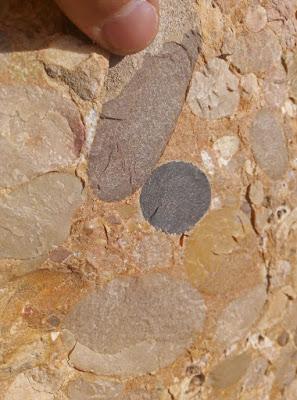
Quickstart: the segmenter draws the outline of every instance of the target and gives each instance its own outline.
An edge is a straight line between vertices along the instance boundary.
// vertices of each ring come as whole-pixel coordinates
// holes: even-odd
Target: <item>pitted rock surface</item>
[[[71,101],[52,90],[42,89],[36,86],[9,86],[1,85],[0,90],[0,146],[1,150],[0,165],[0,188],[7,188],[22,184],[39,175],[76,164],[84,141],[85,131],[78,110]]]
[[[193,2],[185,2],[192,5],[187,11],[184,2],[175,2],[177,9],[172,13],[173,5],[168,5],[162,17],[165,25],[164,35],[160,34],[154,44],[155,52],[149,50],[142,54],[141,63],[135,68],[139,55],[130,59],[134,67],[131,71],[124,63],[121,71],[118,65],[117,73],[129,78],[124,86],[114,78],[118,85],[113,87],[108,87],[108,94],[112,93],[115,88],[120,88],[117,97],[104,104],[89,158],[89,175],[92,187],[96,195],[101,199],[107,201],[115,201],[120,200],[134,193],[146,180],[162,154],[176,123],[184,102],[187,88],[191,79],[193,67],[197,57],[200,44],[200,38],[192,18]],[[179,9],[183,10],[180,15],[187,21],[181,31],[180,20],[176,17]]]
[[[233,115],[239,104],[240,97],[238,89],[239,83],[239,79],[230,71],[227,63],[221,59],[215,58],[211,60],[201,72],[195,72],[193,78],[187,99],[191,109],[196,115],[204,119],[208,119],[212,120],[222,118]]]
[[[162,274],[151,274],[136,278],[121,278],[114,280],[103,289],[93,292],[76,305],[66,318],[63,326],[71,331],[78,342],[70,356],[71,363],[79,369],[105,375],[135,376],[155,371],[173,362],[185,349],[202,328],[205,314],[204,302],[198,292],[185,282],[176,280]]]

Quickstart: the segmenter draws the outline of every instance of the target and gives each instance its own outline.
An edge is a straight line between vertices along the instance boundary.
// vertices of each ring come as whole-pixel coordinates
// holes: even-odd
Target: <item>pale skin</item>
[[[55,0],[61,9],[75,25],[95,42],[102,47],[115,54],[123,55],[135,53],[144,49],[152,42],[158,32],[159,24],[159,0]]]

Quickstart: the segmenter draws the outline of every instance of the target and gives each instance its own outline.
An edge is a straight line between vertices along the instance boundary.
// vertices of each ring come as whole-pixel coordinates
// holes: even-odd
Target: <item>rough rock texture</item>
[[[258,32],[260,31],[266,26],[267,22],[267,12],[265,8],[260,5],[256,5],[248,8],[246,16],[245,23],[250,32]]]
[[[122,199],[134,193],[147,179],[152,169],[158,161],[173,130],[183,104],[186,91],[192,72],[192,48],[199,46],[198,34],[194,32],[188,32],[182,46],[175,43],[164,44],[164,46],[157,56],[146,55],[142,66],[122,92],[119,97],[105,104],[102,110],[101,120],[98,125],[89,160],[89,174],[92,187],[100,199],[107,201],[113,201]]]
[[[104,400],[113,400],[120,399],[120,395],[123,390],[123,386],[121,383],[97,380],[93,381],[87,381],[82,379],[78,379],[69,383],[67,393],[69,397],[69,400],[82,400],[80,399],[89,400],[97,399]]]
[[[141,193],[140,202],[143,214],[146,220],[156,228],[168,233],[175,234],[181,234],[193,227],[204,215],[209,209],[211,197],[211,191],[209,183],[204,173],[189,163],[179,162],[172,162],[163,165],[153,172],[150,178],[144,186]]]
[[[37,178],[7,194],[0,197],[0,257],[5,258],[26,259],[38,257],[46,253],[66,239],[70,230],[70,223],[72,215],[82,202],[82,185],[80,180],[73,176],[62,173],[50,173]]]
[[[115,280],[108,285],[105,289],[92,293],[78,304],[67,317],[64,323],[64,327],[71,331],[78,342],[70,356],[70,362],[79,370],[94,372],[101,375],[118,375],[127,377],[152,372],[169,364],[193,341],[195,334],[202,329],[205,313],[205,306],[201,297],[189,284],[175,280],[160,274],[155,274],[137,278],[127,278]]]
[[[245,74],[253,72],[260,76],[273,67],[276,63],[280,61],[282,50],[277,37],[268,29],[255,33],[249,33],[240,35],[237,39],[234,51],[231,57],[231,62],[238,68],[241,73]]]
[[[266,109],[258,112],[253,120],[250,132],[250,139],[252,148],[257,162],[267,175],[273,179],[278,179],[282,177],[286,171],[288,166],[288,157],[283,128],[275,115],[270,110]]]
[[[213,387],[221,389],[233,385],[239,381],[245,374],[249,365],[250,361],[250,354],[244,353],[228,359],[228,358],[215,367],[210,373],[210,380]]]
[[[7,188],[22,184],[39,175],[76,164],[85,138],[84,128],[78,111],[74,104],[54,91],[45,90],[35,86],[4,86],[0,86],[0,148],[6,150],[1,154],[0,167],[0,188]]]
[[[65,19],[51,0],[2,0],[0,4],[0,384],[0,400],[296,400],[297,302],[297,102],[296,67],[297,37],[296,0],[198,0],[161,0],[161,25],[158,37],[145,52],[122,58],[110,56],[93,44]],[[140,199],[143,185],[133,194],[128,180],[125,200],[108,203],[97,198],[91,173],[89,156],[94,138],[101,125],[121,127],[118,131],[128,140],[129,134],[122,126],[134,129],[133,141],[125,143],[125,157],[131,161],[131,145],[137,145],[136,160],[147,169],[138,171],[145,181],[159,167],[179,160],[204,172],[211,187],[211,199],[208,211],[192,228],[179,235],[172,235],[155,228],[143,216]],[[199,34],[199,47],[184,49],[181,43],[194,26]],[[115,186],[133,171],[115,151],[109,166],[119,165],[128,175],[120,174]],[[114,121],[100,113],[113,103],[123,121]],[[111,136],[97,161],[106,163],[115,136]],[[159,78],[146,70],[152,63],[160,69],[163,85]],[[138,110],[139,122],[129,119],[131,103]],[[152,110],[153,89],[142,76],[147,76],[157,85]],[[180,83],[162,67],[169,67],[182,78]],[[167,117],[173,114],[167,106],[175,104],[176,115],[169,125]],[[175,64],[167,57],[157,58],[169,49]],[[169,212],[167,221],[180,222]],[[190,211],[180,207],[178,215]],[[156,143],[151,140],[151,132],[156,134]],[[195,211],[198,205],[194,200],[191,209]],[[179,98],[173,96],[179,86]],[[171,82],[171,89],[162,86]]]
[[[19,374],[5,395],[4,400],[14,400],[18,398],[22,398],[25,400],[53,400],[54,398],[53,394],[44,391],[39,392],[33,388],[27,378],[24,374]]]
[[[241,339],[245,337],[251,327],[258,317],[266,301],[266,289],[264,285],[258,285],[247,293],[231,302],[222,312],[217,322],[216,336],[217,340],[227,346],[229,346]]]
[[[189,6],[178,2],[172,18],[173,5],[166,6],[161,20],[169,19],[162,35],[162,30],[154,45],[153,49],[159,44],[157,53],[150,49],[143,56],[140,68],[129,72],[131,80],[122,87],[122,81],[117,82],[122,90],[115,89],[119,94],[116,98],[104,104],[101,117],[91,151],[89,161],[89,175],[92,187],[98,197],[103,200],[110,201],[120,200],[132,194],[144,183],[159,160],[170,137],[182,108],[188,85],[192,75],[193,66],[197,58],[200,45],[200,40],[195,21],[189,29],[189,23],[192,18],[193,2],[189,0],[185,2]],[[127,75],[126,69],[127,64],[116,72],[122,76]],[[187,22],[183,27],[180,21],[188,16]],[[175,35],[180,38],[173,41]],[[135,65],[139,61],[136,55]],[[178,17],[174,14],[179,10]],[[133,65],[133,55],[130,60]],[[112,86],[108,90],[112,92]]]
[[[191,281],[204,292],[223,295],[231,294],[240,285],[247,287],[249,281],[251,285],[255,282],[261,282],[260,258],[257,259],[257,242],[256,236],[248,219],[244,213],[239,210],[225,208],[211,211],[196,227],[193,231],[187,243],[185,251],[185,263]],[[236,280],[237,275],[241,276],[242,283]]]
[[[104,62],[97,53],[97,50],[93,45],[84,43],[79,39],[74,39],[72,36],[64,35],[53,40],[50,44],[49,48],[41,52],[41,58],[44,64],[45,71],[49,77],[69,87],[71,91],[77,95],[81,100],[90,101],[96,101],[100,95],[104,84],[104,74],[98,74],[98,65],[104,69]]]
[[[194,0],[185,0],[181,2],[178,0],[171,0],[170,2],[166,1],[160,2],[160,27],[159,32],[156,38],[148,48],[137,54],[128,57],[120,58],[116,56],[111,56],[111,60],[109,72],[105,84],[107,91],[106,100],[111,100],[119,95],[142,65],[146,55],[157,55],[163,47],[165,43],[170,43],[172,42],[182,44],[185,38],[185,34],[198,29],[199,22],[196,17],[197,8]],[[193,42],[194,47],[188,50],[190,56],[196,58],[197,42]]]
[[[297,56],[296,52],[292,53],[289,53],[286,60],[286,64],[288,69],[289,93],[293,98],[296,102],[297,96]]]
[[[192,111],[199,117],[212,120],[232,115],[236,110],[238,106],[240,97],[238,89],[239,80],[229,69],[227,63],[221,59],[216,58],[211,60],[201,72],[196,72],[194,75],[187,99]]]

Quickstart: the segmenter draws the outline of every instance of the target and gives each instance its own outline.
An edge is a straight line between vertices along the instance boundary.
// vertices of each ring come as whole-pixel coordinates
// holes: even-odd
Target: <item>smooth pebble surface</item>
[[[193,227],[204,215],[207,211],[210,205],[211,197],[211,190],[209,182],[205,174],[195,166],[189,163],[178,161],[172,161],[156,169],[142,189],[140,200],[141,208],[145,219],[156,228],[171,234],[181,234]]]

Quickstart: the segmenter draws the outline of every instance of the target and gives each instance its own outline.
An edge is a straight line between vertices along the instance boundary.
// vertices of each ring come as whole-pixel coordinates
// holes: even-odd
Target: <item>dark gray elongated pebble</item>
[[[140,200],[141,208],[145,219],[152,225],[158,229],[171,234],[181,234],[193,227],[203,216],[207,211],[210,205],[211,197],[211,190],[209,182],[205,174],[192,164],[179,161],[174,161],[163,165],[155,170],[142,189]]]
[[[192,75],[193,64],[197,58],[200,40],[197,31],[191,31],[185,36],[182,44],[172,42],[166,43],[157,55],[146,54],[143,61],[142,67],[138,70],[119,96],[104,105],[90,154],[88,171],[92,187],[96,195],[101,199],[107,201],[117,201],[129,196],[144,184],[162,154],[172,132],[182,108],[187,88]]]

